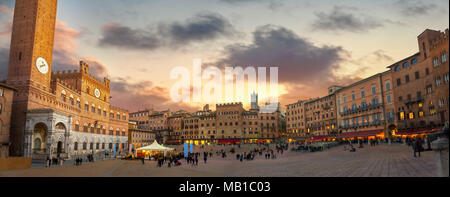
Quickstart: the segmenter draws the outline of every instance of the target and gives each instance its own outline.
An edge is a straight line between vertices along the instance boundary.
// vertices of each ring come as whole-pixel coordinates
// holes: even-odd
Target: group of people
[[[75,165],[77,166],[82,165],[83,159],[81,158],[76,158],[75,161]]]
[[[49,159],[51,158],[47,156],[46,163],[46,167],[51,167],[53,165],[62,165],[64,161],[64,159],[60,157],[54,158],[56,157]]]
[[[417,139],[413,139],[408,142],[408,146],[411,146],[413,150],[414,154],[414,157],[417,157],[416,153],[418,153],[418,156],[421,157],[421,151],[423,151],[424,150],[422,140],[419,138],[415,138]]]

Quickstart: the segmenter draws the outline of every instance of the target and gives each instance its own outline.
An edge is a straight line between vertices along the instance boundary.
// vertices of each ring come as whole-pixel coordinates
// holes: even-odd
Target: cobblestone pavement
[[[434,155],[432,151],[422,152],[421,157],[414,158],[412,149],[405,145],[379,145],[375,147],[366,146],[354,152],[344,151],[343,145],[321,152],[308,153],[287,151],[282,155],[277,153],[277,159],[266,160],[263,156],[258,156],[252,161],[239,162],[234,155],[229,154],[227,158],[222,158],[214,154],[213,158],[209,159],[205,165],[201,156],[198,166],[187,165],[183,159],[183,166],[169,168],[165,166],[161,168],[156,168],[156,162],[147,161],[144,165],[139,161],[130,161],[114,160],[83,164],[83,166],[60,166],[48,168],[36,168],[23,170],[5,171],[0,171],[0,177],[98,177],[219,177],[340,177],[429,177],[436,176],[436,172],[434,160]],[[237,152],[249,151],[250,147],[237,149]]]

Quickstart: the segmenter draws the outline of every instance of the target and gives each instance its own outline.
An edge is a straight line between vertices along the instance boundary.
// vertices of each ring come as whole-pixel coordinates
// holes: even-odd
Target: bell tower
[[[9,65],[7,79],[7,83],[18,90],[14,97],[11,117],[10,138],[11,143],[10,152],[10,156],[23,156],[24,152],[25,142],[24,137],[26,132],[33,132],[29,130],[25,131],[26,118],[27,112],[32,109],[47,108],[46,103],[34,95],[46,96],[51,94],[51,74],[53,50],[57,7],[57,0],[16,0],[15,4],[12,33],[10,50]]]
[[[34,86],[46,90],[50,90],[51,72],[52,60],[57,8],[57,0],[16,0],[14,12],[14,16],[10,51],[9,66],[7,79],[7,83],[13,85],[18,88],[22,86]]]

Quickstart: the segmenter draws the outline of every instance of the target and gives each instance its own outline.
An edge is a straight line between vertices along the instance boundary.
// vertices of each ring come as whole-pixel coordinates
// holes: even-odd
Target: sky
[[[449,23],[449,0],[318,0],[312,1],[290,0],[97,0],[59,0],[55,36],[54,56],[51,70],[77,69],[79,60],[85,60],[91,67],[91,72],[99,78],[107,76],[111,79],[112,104],[129,110],[130,112],[147,108],[196,111],[207,102],[174,102],[170,96],[171,87],[179,80],[170,78],[170,74],[173,69],[181,66],[192,72],[193,59],[202,58],[203,67],[215,66],[221,69],[228,66],[278,67],[278,90],[265,95],[277,95],[282,106],[299,100],[323,96],[327,95],[327,88],[332,85],[348,85],[363,78],[385,71],[387,66],[413,54],[418,51],[417,36],[426,29],[445,30]],[[0,80],[5,79],[8,67],[9,49],[15,0],[0,0]],[[231,100],[248,106],[249,97]],[[225,102],[219,100],[210,104]]]

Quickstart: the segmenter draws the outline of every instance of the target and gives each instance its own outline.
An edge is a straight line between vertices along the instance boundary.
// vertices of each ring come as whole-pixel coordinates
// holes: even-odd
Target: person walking
[[[145,163],[145,158],[143,156],[141,159],[143,166]]]
[[[50,167],[51,163],[49,156],[47,156],[46,163],[46,167]]]
[[[421,142],[419,138],[417,138],[413,146],[415,147],[414,153],[414,157],[416,157],[416,153],[417,151],[420,158],[421,156],[421,154],[420,154],[422,146]]]

